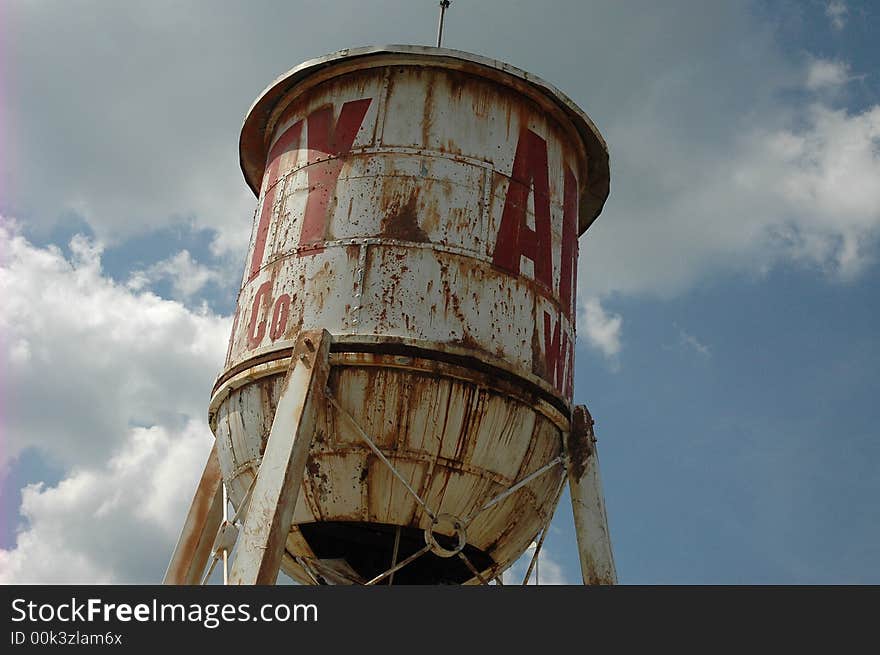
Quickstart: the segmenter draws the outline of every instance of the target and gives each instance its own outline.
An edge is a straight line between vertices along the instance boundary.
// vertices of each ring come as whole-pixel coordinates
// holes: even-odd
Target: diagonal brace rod
[[[407,565],[430,550],[430,546],[426,546],[419,550],[378,576],[365,583],[366,586],[371,586],[376,584]]]
[[[536,478],[550,470],[555,466],[564,463],[564,457],[560,455],[524,478],[486,503],[478,510],[463,521],[466,526],[470,524],[480,513],[489,509],[499,503]]]
[[[523,586],[527,586],[532,572],[536,566],[543,544],[548,532],[550,523],[554,515],[550,514],[542,530],[540,538],[536,546],[535,552],[532,557],[522,583]],[[553,507],[557,507],[566,482],[566,478],[564,475],[560,481]],[[538,582],[536,577],[536,584]]]

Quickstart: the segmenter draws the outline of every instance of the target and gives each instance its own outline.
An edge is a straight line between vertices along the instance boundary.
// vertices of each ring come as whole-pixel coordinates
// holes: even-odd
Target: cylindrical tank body
[[[573,373],[577,238],[599,214],[608,192],[608,158],[604,141],[585,114],[553,87],[508,65],[461,52],[427,47],[392,46],[345,51],[303,64],[278,79],[259,98],[246,116],[239,147],[246,180],[259,198],[226,364],[214,390],[209,414],[232,503],[238,506],[256,474],[293,344],[301,329],[327,329],[333,336],[329,390],[433,511],[468,518],[466,554],[485,577],[498,575],[522,554],[555,510],[563,467],[552,468],[486,511],[478,512],[484,503],[562,454],[562,433],[569,428]],[[311,580],[295,558],[366,581],[389,567],[395,534],[399,532],[399,561],[425,545],[422,530],[432,523],[411,495],[340,414],[329,408],[322,428],[315,437],[282,568],[299,581]],[[459,557],[443,559],[431,553],[396,573],[395,583],[463,583],[477,580]]]

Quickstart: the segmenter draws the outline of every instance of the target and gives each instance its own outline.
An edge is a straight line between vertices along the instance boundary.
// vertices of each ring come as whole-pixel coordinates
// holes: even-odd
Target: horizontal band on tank
[[[465,379],[474,379],[474,374],[479,377],[487,377],[492,386],[528,401],[541,401],[566,424],[570,421],[571,409],[567,402],[555,393],[548,383],[533,375],[526,377],[520,372],[514,371],[508,364],[489,355],[454,345],[383,336],[359,335],[335,335],[331,348],[331,365],[368,365],[362,362],[333,361],[334,355],[353,354],[359,353],[397,357],[447,364],[460,369],[454,377]],[[292,347],[282,343],[273,345],[269,349],[233,366],[222,373],[213,386],[209,416],[213,415],[214,409],[222,400],[224,390],[237,376],[249,372],[242,384],[263,376],[277,373],[282,360],[291,357]],[[393,366],[394,362],[380,361],[373,364],[379,366]],[[398,364],[402,366],[410,366],[418,362]]]
[[[438,160],[446,160],[460,164],[466,164],[493,174],[505,177],[508,181],[513,179],[510,174],[505,174],[498,170],[492,162],[464,155],[428,148],[393,146],[384,146],[377,146],[353,147],[342,155],[330,155],[312,162],[294,165],[288,169],[276,179],[264,190],[267,192],[312,167],[324,165],[331,161],[345,161],[358,157],[366,157],[386,155],[399,155]],[[341,180],[369,179],[379,177],[416,178],[412,175],[376,173],[372,174],[339,176]],[[558,201],[551,201],[553,206],[561,210],[563,204]],[[304,183],[301,188],[308,188],[310,184]],[[427,178],[418,176],[420,180]],[[433,178],[436,182],[440,178]]]
[[[355,156],[370,156],[390,154],[395,155],[407,155],[415,157],[438,159],[444,159],[459,163],[466,164],[492,172],[499,173],[490,161],[430,148],[424,148],[397,146],[378,146],[372,145],[363,147],[353,147],[343,155],[331,155],[313,162],[293,166],[277,178],[265,191],[268,191],[284,181],[302,171],[306,170],[311,166],[322,164],[332,160],[345,160]],[[364,175],[360,176],[347,176],[340,179],[351,179],[376,177],[372,175]]]
[[[451,255],[478,261],[504,276],[515,279],[527,287],[531,292],[547,301],[560,314],[568,316],[567,310],[563,307],[554,291],[533,278],[521,273],[516,275],[498,267],[489,255],[457,246],[452,246],[436,242],[409,241],[381,236],[371,236],[329,240],[300,246],[271,255],[259,269],[259,273],[285,259],[322,251],[327,249],[351,246],[386,246],[433,250]],[[242,289],[251,284],[257,285],[252,279],[242,284]],[[571,320],[572,333],[576,335],[576,321]]]
[[[452,70],[489,80],[507,87],[537,103],[546,112],[560,116],[585,157],[588,165],[586,184],[581,200],[578,234],[585,232],[600,213],[609,192],[609,170],[607,145],[591,119],[568,97],[552,85],[532,74],[502,62],[466,52],[425,46],[389,45],[388,46],[347,49],[305,62],[276,79],[257,99],[246,115],[239,142],[240,162],[246,181],[255,194],[259,196],[272,133],[290,100],[304,93],[313,86],[353,71],[400,66],[413,66]]]

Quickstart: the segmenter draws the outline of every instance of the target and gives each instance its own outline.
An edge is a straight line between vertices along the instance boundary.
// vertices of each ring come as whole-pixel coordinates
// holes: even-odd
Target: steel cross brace
[[[310,447],[323,413],[324,393],[330,371],[329,352],[332,337],[326,330],[301,332],[293,350],[290,365],[282,387],[271,429],[254,485],[230,575],[230,585],[275,584],[282,561],[295,507],[303,481]]]
[[[263,457],[256,478],[236,514],[236,518],[246,513],[230,578],[230,584],[275,584],[303,477],[309,450],[323,407],[323,394],[329,373],[329,348],[333,338],[326,330],[301,332],[294,348]],[[223,523],[223,483],[215,444],[209,456],[163,582],[174,585],[197,585],[201,582]],[[227,553],[231,545],[224,542],[222,546]]]

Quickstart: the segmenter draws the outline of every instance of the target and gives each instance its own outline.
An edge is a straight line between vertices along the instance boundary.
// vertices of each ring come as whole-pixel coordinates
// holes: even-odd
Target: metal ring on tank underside
[[[378,337],[368,338],[363,335],[340,335],[335,337],[330,358],[331,366],[372,366],[409,369],[438,374],[482,386],[532,406],[562,431],[570,430],[570,411],[557,395],[547,390],[548,384],[536,376],[524,378],[522,373],[503,367],[501,360],[488,362],[474,357],[473,351],[448,344],[431,344],[431,348],[419,347],[419,340]],[[284,342],[266,348],[263,352],[255,351],[254,356],[232,367],[219,377],[214,386],[208,412],[209,425],[213,432],[216,428],[216,411],[231,391],[265,377],[285,372],[289,365],[292,346],[285,348]],[[380,349],[395,350],[398,354],[387,352],[379,355],[375,352]]]

